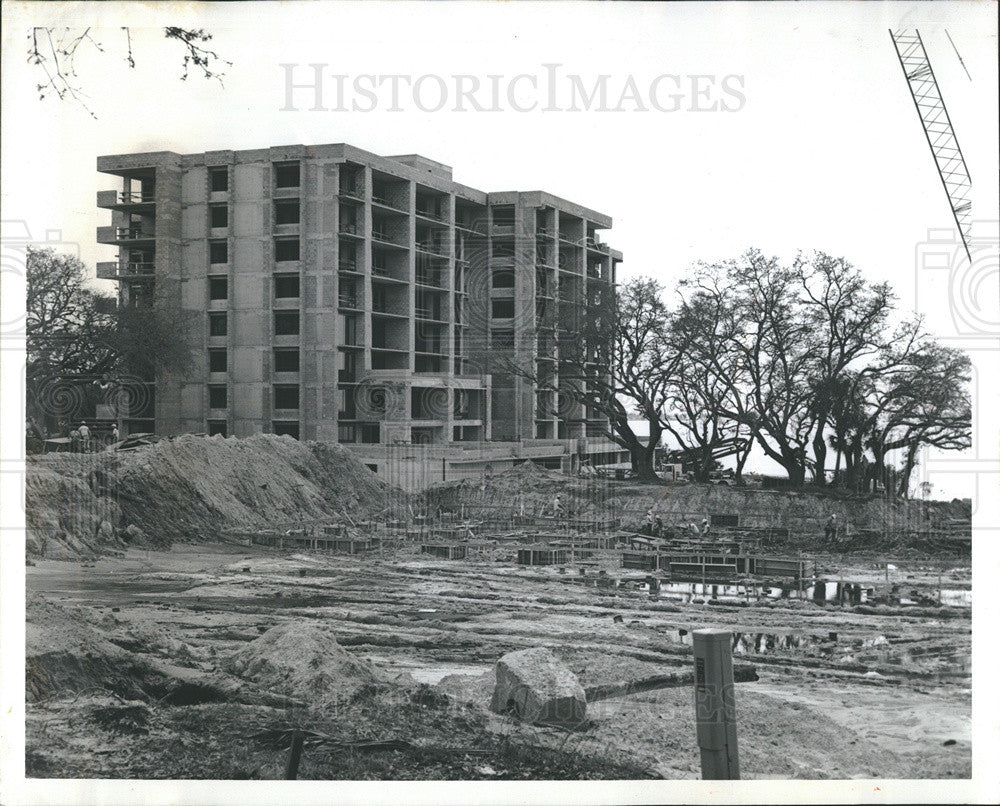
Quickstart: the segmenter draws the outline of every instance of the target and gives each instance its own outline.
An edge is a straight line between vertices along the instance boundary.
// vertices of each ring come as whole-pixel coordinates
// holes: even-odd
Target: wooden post
[[[303,734],[299,731],[295,731],[293,736],[285,771],[285,780],[296,780],[303,746]]]
[[[695,673],[695,702],[697,739],[701,756],[702,778],[706,780],[736,780],[740,779],[737,742],[734,678],[732,660],[732,633],[726,630],[716,629],[693,630]]]

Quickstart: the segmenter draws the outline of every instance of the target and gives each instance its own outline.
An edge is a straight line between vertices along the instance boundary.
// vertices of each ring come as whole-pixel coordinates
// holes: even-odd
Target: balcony
[[[106,209],[144,208],[151,211],[155,205],[155,195],[150,192],[145,193],[110,190],[97,192],[97,207]]]
[[[372,227],[371,235],[372,239],[380,244],[392,246],[400,248],[407,248],[403,243],[399,242],[393,234],[387,230]]]
[[[455,221],[455,228],[463,233],[481,236],[485,237],[486,231],[485,222],[481,220],[474,221],[460,221]]]
[[[400,205],[386,194],[378,191],[373,191],[372,198],[372,204],[382,207],[391,212],[403,214],[409,214],[404,205]]]
[[[441,290],[445,290],[444,277],[441,273],[434,272],[418,271],[416,275],[416,284],[432,287]]]
[[[359,299],[356,295],[350,294],[340,294],[338,297],[338,307],[355,310],[360,310]]]
[[[377,299],[373,301],[372,310],[373,315],[384,317],[401,318],[408,318],[407,307],[405,301],[396,302],[387,300],[379,300]]]
[[[446,244],[438,243],[431,241],[419,241],[416,245],[417,250],[434,256],[445,257],[449,257],[449,246]]]
[[[353,222],[340,222],[338,230],[341,235],[351,235],[360,237],[361,234],[359,225]]]
[[[447,224],[445,217],[440,212],[435,210],[422,208],[418,206],[415,211],[416,215],[423,218],[439,224]]]
[[[363,201],[364,197],[364,191],[361,186],[353,184],[341,184],[338,190],[338,195],[344,198],[357,201]]]
[[[376,282],[394,284],[407,284],[408,281],[393,275],[393,270],[390,266],[382,264],[372,264],[372,281]]]
[[[150,232],[146,232],[139,226],[123,227],[103,226],[97,228],[97,235],[96,239],[98,243],[114,245],[120,244],[135,245],[146,242],[152,245],[155,241],[155,235]]]
[[[352,260],[343,260],[343,259],[338,262],[338,271],[359,274],[356,261]]]
[[[426,320],[432,322],[446,323],[448,321],[443,318],[440,311],[435,311],[432,307],[419,305],[415,307],[415,315],[417,319]]]

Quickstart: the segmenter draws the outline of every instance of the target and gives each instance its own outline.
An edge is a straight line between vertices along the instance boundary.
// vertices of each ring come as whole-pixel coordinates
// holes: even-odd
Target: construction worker
[[[89,428],[85,422],[81,422],[78,432],[80,440],[81,448],[83,452],[90,452],[90,441],[91,433]]]
[[[660,516],[656,516],[654,522],[654,536],[659,537],[663,537],[663,521]]]
[[[556,517],[562,513],[562,508],[560,496],[558,494],[554,496],[552,503],[552,513],[553,517]]]
[[[645,533],[651,536],[654,534],[654,516],[652,508],[649,508],[646,514],[646,522]]]
[[[701,523],[700,533],[702,537],[707,537],[709,533],[710,526],[710,522],[708,518],[704,518]]]

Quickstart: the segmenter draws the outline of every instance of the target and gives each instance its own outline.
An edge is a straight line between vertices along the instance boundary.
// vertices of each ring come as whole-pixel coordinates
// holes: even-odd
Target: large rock
[[[534,648],[505,654],[496,664],[496,681],[490,709],[498,713],[512,712],[524,722],[575,727],[586,719],[586,694],[577,677],[546,648]]]
[[[324,707],[335,706],[353,698],[361,688],[376,681],[376,674],[370,663],[354,657],[337,643],[335,632],[325,625],[307,621],[283,623],[271,628],[230,658],[226,666],[227,671],[255,681],[280,694],[307,701],[314,706]]]
[[[112,524],[106,520],[102,520],[98,528],[96,536],[96,540],[98,544],[104,546],[113,544],[117,542],[115,530]]]
[[[138,547],[145,546],[149,543],[148,537],[143,530],[134,524],[130,524],[123,530],[123,535],[125,542],[132,546]]]

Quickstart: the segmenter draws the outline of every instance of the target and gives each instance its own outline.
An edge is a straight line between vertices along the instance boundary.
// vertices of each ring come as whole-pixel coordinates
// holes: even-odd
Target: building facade
[[[303,438],[365,446],[579,440],[603,431],[602,421],[559,391],[559,336],[570,338],[595,291],[613,286],[620,255],[598,239],[598,230],[611,228],[610,217],[539,191],[488,193],[453,182],[451,168],[418,155],[384,157],[344,144],[182,154],[162,152],[99,157],[98,171],[118,177],[119,188],[98,193],[98,206],[112,211],[112,226],[98,227],[97,242],[118,247],[117,260],[98,264],[98,278],[118,280],[121,303],[174,310],[190,337],[195,366],[186,374],[153,377],[124,422],[129,430],[245,436],[263,431]]]

